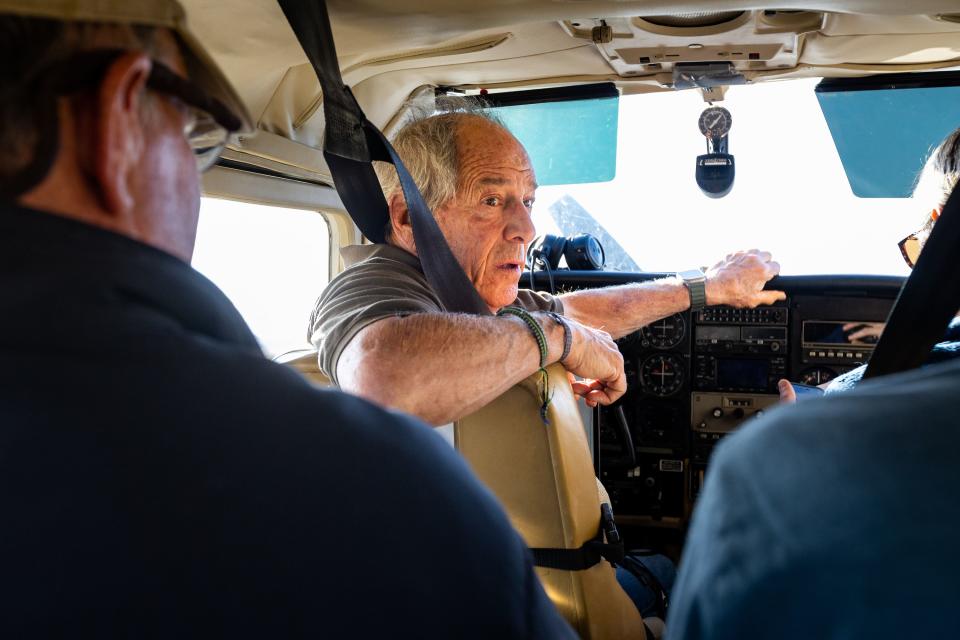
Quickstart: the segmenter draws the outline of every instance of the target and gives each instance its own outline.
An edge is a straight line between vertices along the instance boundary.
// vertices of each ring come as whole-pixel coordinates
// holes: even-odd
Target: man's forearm
[[[625,336],[657,320],[688,309],[690,305],[690,297],[687,288],[679,278],[667,278],[656,281],[572,292],[561,296],[566,315],[583,324],[604,330],[616,339]]]
[[[419,314],[378,321],[361,331],[344,349],[337,366],[338,379],[342,388],[382,405],[413,414],[434,425],[442,425],[469,414],[488,403],[538,369],[540,356],[536,341],[527,327],[518,319],[481,317],[455,314]],[[549,322],[541,322],[550,344],[549,362],[557,360],[562,350],[563,330]]]

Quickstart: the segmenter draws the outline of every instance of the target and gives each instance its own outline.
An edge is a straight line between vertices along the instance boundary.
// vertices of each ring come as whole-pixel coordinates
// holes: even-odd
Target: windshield
[[[736,249],[759,248],[773,252],[784,274],[908,274],[896,243],[921,225],[928,212],[925,204],[906,199],[861,199],[852,193],[814,91],[819,78],[731,87],[720,104],[733,114],[728,149],[736,158],[736,180],[730,195],[714,200],[702,194],[694,179],[695,158],[706,152],[706,143],[698,128],[699,115],[707,106],[698,91],[679,91],[621,97],[620,103],[616,178],[611,182],[540,187],[533,214],[538,233],[568,235],[586,231],[603,239],[610,268],[632,263],[644,271],[674,271],[710,265]],[[618,257],[616,242],[629,257]]]

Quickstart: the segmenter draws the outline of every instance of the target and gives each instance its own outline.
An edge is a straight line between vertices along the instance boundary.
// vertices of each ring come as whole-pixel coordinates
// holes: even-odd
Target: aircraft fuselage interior
[[[241,3],[245,18],[230,39],[222,36],[222,12],[205,0],[186,0],[192,17],[257,119],[257,132],[233,141],[205,180],[206,195],[320,211],[328,230],[323,280],[309,283],[311,303],[346,266],[340,249],[384,239],[385,210],[371,160],[393,160],[388,143],[415,116],[442,112],[444,99],[474,98],[506,128],[527,155],[522,173],[536,174],[536,192],[515,197],[525,230],[536,226],[541,239],[489,236],[509,246],[511,278],[521,272],[520,286],[552,293],[651,281],[746,246],[761,250],[783,270],[766,287],[786,294],[781,303],[753,308],[710,306],[666,316],[618,340],[628,391],[612,404],[589,408],[577,399],[559,363],[546,361],[546,337],[528,324],[541,351],[541,371],[515,384],[492,402],[452,421],[453,443],[479,479],[497,498],[529,548],[564,554],[621,534],[626,549],[650,549],[679,561],[716,446],[753,417],[780,409],[779,380],[795,382],[800,404],[825,384],[869,362],[909,273],[895,242],[931,215],[929,202],[909,199],[932,151],[960,122],[960,20],[955,0],[902,3],[887,0],[801,1],[788,7],[727,2],[493,0],[488,3],[364,0],[324,2],[323,30],[304,17],[311,3]],[[428,228],[433,244],[415,240],[422,270],[443,310],[486,315],[491,311],[429,211],[399,170],[413,230]],[[598,558],[584,570],[538,564],[538,574],[555,604],[584,637],[620,637],[591,632],[593,621],[621,619],[604,606],[620,591],[609,563],[603,580],[587,587],[601,563]],[[549,396],[547,368],[563,384],[553,409],[530,398]],[[321,378],[315,349],[292,363],[315,380]],[[620,533],[604,530],[606,493]],[[539,255],[535,248],[550,234],[567,239]],[[295,348],[301,348],[309,309],[303,308]],[[236,42],[259,43],[257,55],[241,52]],[[459,296],[474,307],[444,304]]]

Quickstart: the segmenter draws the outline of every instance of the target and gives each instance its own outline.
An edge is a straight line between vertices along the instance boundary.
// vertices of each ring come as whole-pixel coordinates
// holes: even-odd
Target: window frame
[[[361,237],[334,188],[313,183],[219,166],[215,166],[203,175],[202,196],[262,205],[298,209],[317,213],[326,220],[328,232],[328,273],[331,280],[344,269],[340,252],[341,247],[361,243]]]

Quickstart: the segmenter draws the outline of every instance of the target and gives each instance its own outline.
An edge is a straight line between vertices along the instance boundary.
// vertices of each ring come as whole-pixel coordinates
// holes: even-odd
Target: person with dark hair
[[[716,449],[692,521],[669,612],[666,637],[676,640],[869,638],[891,635],[915,638],[940,638],[956,636],[956,605],[960,597],[960,557],[956,552],[956,535],[960,527],[960,509],[954,492],[958,479],[956,453],[960,446],[955,407],[960,376],[957,342],[938,345],[926,367],[859,383],[862,370],[840,382],[845,393],[832,393],[821,399],[775,408],[724,439]],[[931,157],[917,191],[918,198],[932,195],[934,206],[925,227],[900,244],[917,243],[903,253],[911,266],[957,182],[960,166],[960,131],[952,133]]]
[[[4,584],[0,636],[8,638],[69,635],[107,637],[301,637],[568,638],[574,635],[542,591],[526,548],[495,501],[453,451],[419,422],[342,393],[315,389],[292,370],[265,360],[247,326],[217,287],[190,268],[199,208],[199,171],[210,166],[232,134],[253,128],[244,105],[186,27],[183,11],[174,0],[129,3],[98,0],[0,0],[0,189],[0,326],[0,509],[4,517],[0,545]]]

